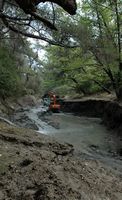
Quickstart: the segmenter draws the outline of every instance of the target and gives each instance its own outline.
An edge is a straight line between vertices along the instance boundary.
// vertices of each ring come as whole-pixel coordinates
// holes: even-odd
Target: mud
[[[17,112],[14,116],[14,123],[24,127],[29,127],[33,129],[38,130],[39,128],[39,132],[47,135],[55,137],[59,142],[66,142],[70,143],[74,146],[76,154],[80,157],[85,155],[85,157],[89,155],[89,158],[93,159],[97,159],[110,166],[121,171],[122,171],[121,152],[121,143],[120,139],[107,130],[103,124],[101,124],[101,119],[99,118],[93,118],[81,116],[76,116],[72,114],[66,113],[56,113],[46,112],[46,108],[41,105],[30,109]],[[30,126],[30,121],[32,124],[32,126]],[[38,129],[35,128],[38,127]]]
[[[53,137],[49,137],[28,129],[21,128],[13,126],[0,122],[0,200],[70,200],[122,200],[122,175],[121,170],[118,170],[118,166],[113,168],[97,159],[97,153],[95,157],[81,153],[79,160],[79,155],[77,156],[73,146],[70,144],[56,141]],[[82,115],[85,111],[88,116],[97,114],[100,118],[104,113],[102,109],[106,107],[105,102],[98,104],[95,109],[93,102],[88,106],[86,111],[84,105],[81,105]],[[32,123],[32,127],[36,129],[33,125],[35,123],[26,116],[22,116],[23,121],[21,121],[19,117],[16,116],[16,121],[18,121],[18,125],[22,124],[26,122],[25,126],[30,123]],[[90,149],[95,152],[99,152],[99,146],[91,144]],[[68,108],[78,109],[73,102],[73,106]],[[24,110],[20,108],[19,114],[22,115]],[[55,126],[56,123],[50,122],[50,126]],[[118,152],[121,156],[121,150],[119,147]],[[107,162],[112,162],[108,158],[107,156]],[[106,116],[106,120],[110,117],[109,116]],[[117,164],[120,165],[121,162]],[[121,125],[121,117],[120,120]]]
[[[89,100],[71,100],[63,101],[62,106],[62,111],[65,112],[69,112],[73,113],[77,115],[93,117],[100,117],[102,120],[104,124],[108,129],[112,130],[111,132],[122,139],[122,104],[115,101],[105,100],[91,99],[87,99]]]
[[[62,200],[104,200],[122,200],[122,175],[115,170],[113,170],[104,165],[100,162],[96,160],[84,159],[80,160],[73,156],[73,146],[68,144],[59,143],[53,138],[39,134],[31,130],[14,127],[0,122],[0,200]]]

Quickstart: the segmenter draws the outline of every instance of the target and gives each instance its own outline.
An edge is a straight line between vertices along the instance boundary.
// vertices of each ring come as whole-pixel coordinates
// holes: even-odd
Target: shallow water
[[[111,136],[110,138],[110,134],[108,131],[101,123],[101,119],[97,118],[92,118],[75,116],[75,115],[67,113],[46,113],[40,120],[37,114],[41,111],[45,111],[45,108],[41,107],[37,108],[35,108],[30,110],[28,114],[29,118],[33,119],[38,126],[39,128],[39,132],[40,132],[47,135],[53,136],[56,138],[69,143],[73,144],[75,148],[84,151],[86,148],[91,147],[95,150],[95,147],[100,149],[104,151],[109,151],[109,150],[114,148],[115,147],[114,140],[113,141]]]
[[[117,146],[115,139],[106,128],[102,125],[101,120],[100,118],[93,118],[77,116],[67,113],[47,113],[42,116],[40,120],[37,113],[46,111],[46,108],[40,107],[39,108],[35,108],[30,110],[27,114],[29,118],[33,119],[36,124],[37,124],[39,128],[39,132],[47,135],[55,137],[57,140],[73,144],[74,147],[77,153],[77,154],[81,155],[82,154],[87,155],[94,159],[95,158],[99,159],[105,162],[111,166],[114,166],[114,168],[118,167],[122,168],[119,166],[122,165],[122,161],[119,159],[115,157],[115,154]]]

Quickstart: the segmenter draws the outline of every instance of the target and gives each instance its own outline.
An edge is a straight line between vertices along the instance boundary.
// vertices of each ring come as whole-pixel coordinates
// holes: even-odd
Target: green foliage
[[[67,87],[72,94],[74,90],[76,93],[85,94],[91,94],[96,92],[103,91],[99,85],[94,82],[94,80],[98,81],[105,86],[105,83],[108,82],[108,78],[107,78],[106,74],[101,71],[101,67],[99,69],[94,58],[90,53],[84,56],[84,53],[81,48],[71,49],[66,49],[58,47],[48,47],[47,52],[47,56],[48,58],[45,64],[45,70],[44,74],[45,76],[44,83],[46,87],[46,90],[55,90],[55,88],[60,88],[60,93],[64,92],[64,87],[65,89],[67,84]],[[65,93],[67,94],[68,90],[66,89]]]
[[[14,57],[6,48],[2,47],[0,47],[0,96],[3,97],[12,96],[16,94],[18,90],[19,86],[19,79],[18,74],[15,63],[14,58]]]
[[[38,23],[33,22],[34,30],[32,28],[28,29],[33,33],[42,31],[44,36],[52,40],[54,45],[55,42],[63,45],[65,48],[57,46],[46,46],[45,49],[47,53],[43,62],[38,59],[38,52],[42,46],[39,42],[35,42],[35,50],[34,48],[34,43],[30,49],[30,43],[24,38],[22,36],[16,37],[16,39],[5,41],[5,49],[2,45],[0,48],[0,94],[3,96],[9,96],[20,93],[20,95],[42,93],[42,91],[54,90],[64,95],[70,93],[90,94],[105,90],[105,91],[114,90],[117,96],[119,96],[119,91],[122,87],[122,57],[121,34],[122,29],[121,24],[122,17],[121,15],[122,5],[120,4],[120,0],[116,1],[100,0],[85,0],[80,4],[79,2],[79,7],[77,15],[69,18],[61,9],[56,7],[54,19],[58,31],[46,31],[41,29]],[[48,6],[44,8],[42,14],[44,16],[48,16],[48,13],[52,12]],[[12,32],[5,34],[13,38],[15,38],[16,34]],[[66,46],[70,46],[75,44],[76,48],[66,48]],[[18,12],[22,17],[22,13]],[[20,30],[24,30],[22,26]]]
[[[46,63],[44,63],[45,70],[44,75],[49,74],[52,79],[48,79],[45,75],[45,80],[47,87],[50,86],[56,88],[58,83],[60,89],[64,85],[70,86],[72,88],[78,93],[89,94],[105,90],[105,91],[110,92],[110,90],[114,90],[118,98],[118,93],[122,86],[122,57],[121,34],[122,29],[121,24],[121,12],[122,6],[119,0],[115,2],[110,1],[106,0],[103,1],[99,0],[85,0],[79,8],[77,16],[71,19],[66,19],[64,15],[58,15],[59,27],[61,26],[61,30],[60,35],[54,33],[55,38],[59,38],[63,43],[72,42],[79,47],[72,49],[74,48],[49,47],[46,49],[47,53],[47,58]],[[60,21],[66,22],[66,24]]]
[[[16,37],[16,36],[15,33],[10,32],[10,37],[15,37],[17,38],[9,40],[8,39],[2,40],[0,40],[1,41],[0,48],[0,97],[5,98],[11,96],[22,96],[28,94],[34,94],[41,93],[41,80],[42,82],[41,74],[41,70],[39,69],[40,61],[39,62],[37,51],[36,52],[30,47],[30,43],[24,38],[20,37]]]

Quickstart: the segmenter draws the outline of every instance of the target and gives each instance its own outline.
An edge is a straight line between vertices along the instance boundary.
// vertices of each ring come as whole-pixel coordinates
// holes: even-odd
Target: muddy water
[[[111,135],[109,131],[102,125],[101,120],[102,119],[97,118],[93,118],[74,116],[76,115],[65,113],[47,113],[43,115],[40,117],[38,117],[38,113],[41,111],[42,112],[46,109],[41,107],[38,108],[32,109],[26,114],[30,117],[29,118],[33,119],[36,124],[39,128],[39,132],[40,132],[47,135],[55,137],[57,140],[73,144],[75,151],[78,156],[83,155],[81,156],[86,155],[92,159],[96,158],[101,160],[106,163],[110,166],[112,166],[115,168],[119,168],[121,172],[122,170],[122,163],[121,158],[120,158],[116,155],[117,145],[115,138]]]
[[[84,150],[88,146],[94,145],[94,148],[99,146],[102,149],[108,149],[108,143],[107,139],[108,133],[106,129],[100,124],[101,120],[97,118],[92,118],[73,116],[75,115],[69,114],[60,113],[58,114],[54,114],[45,116],[45,122],[46,120],[48,124],[47,125],[43,131],[43,133],[55,136],[55,137],[67,142],[72,143],[75,147],[75,148]],[[110,143],[109,146],[111,145]]]

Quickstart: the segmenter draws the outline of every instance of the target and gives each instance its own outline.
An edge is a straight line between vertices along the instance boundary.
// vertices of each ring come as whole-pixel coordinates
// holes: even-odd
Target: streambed
[[[117,151],[118,145],[115,137],[103,126],[101,122],[102,122],[100,118],[93,118],[77,116],[67,113],[52,113],[46,112],[47,108],[42,106],[40,106],[20,113],[17,113],[18,118],[21,118],[21,116],[24,112],[24,116],[28,116],[28,119],[32,120],[35,126],[38,127],[38,132],[47,135],[54,137],[59,141],[61,141],[73,144],[75,151],[76,156],[84,158],[97,159],[101,160],[109,166],[115,168],[120,169],[118,170],[122,172],[122,162],[121,157],[117,155]]]

